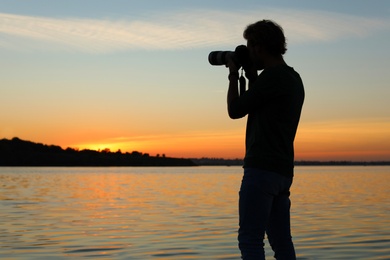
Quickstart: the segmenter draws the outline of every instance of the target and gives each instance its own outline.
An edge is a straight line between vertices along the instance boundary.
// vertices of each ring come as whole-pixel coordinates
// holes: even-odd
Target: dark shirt
[[[239,97],[233,100],[230,106],[230,114],[232,118],[240,118],[248,115],[246,131],[246,152],[244,162],[244,167],[253,167],[275,172],[279,173],[286,176],[293,176],[294,160],[294,140],[300,116],[305,94],[302,80],[300,76],[293,68],[286,65],[279,65],[274,67],[263,70],[248,90]]]

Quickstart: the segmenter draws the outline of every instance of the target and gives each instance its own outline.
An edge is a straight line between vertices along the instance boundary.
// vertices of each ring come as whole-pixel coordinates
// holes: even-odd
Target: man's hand
[[[238,73],[238,72],[240,68],[240,66],[239,68],[234,60],[234,55],[229,55],[227,58],[227,62],[226,67],[229,68],[229,73]]]

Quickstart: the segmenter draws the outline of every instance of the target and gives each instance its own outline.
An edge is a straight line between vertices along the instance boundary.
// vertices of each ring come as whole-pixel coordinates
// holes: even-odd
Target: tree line
[[[193,158],[189,159],[183,158],[174,158],[166,157],[165,154],[153,156],[146,153],[136,151],[123,153],[119,150],[114,152],[107,148],[99,151],[85,149],[81,150],[70,148],[63,149],[59,146],[53,145],[47,145],[19,139],[16,137],[11,140],[5,139],[0,140],[0,166],[243,166],[243,159],[205,158]],[[390,165],[390,161],[360,161],[356,162],[352,161],[296,161],[294,165],[305,166],[345,166],[356,165],[360,166],[379,165]]]
[[[53,145],[47,145],[40,143],[36,143],[19,139],[16,137],[10,140],[6,139],[0,140],[0,166],[193,166],[197,165],[190,159],[178,158],[169,158],[164,155],[150,156],[149,154],[136,151],[123,153],[119,150],[115,152],[111,152],[108,148],[100,151],[91,150],[87,149],[81,150],[70,148],[63,149],[59,146]]]

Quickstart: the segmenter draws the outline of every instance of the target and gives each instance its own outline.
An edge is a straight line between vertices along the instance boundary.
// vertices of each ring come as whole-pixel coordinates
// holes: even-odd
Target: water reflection
[[[296,176],[295,183],[292,190],[294,207],[293,206],[292,220],[295,230],[295,237],[299,244],[299,251],[317,255],[319,251],[332,253],[327,258],[323,257],[319,259],[377,259],[382,255],[390,256],[388,246],[390,239],[389,219],[383,216],[389,211],[390,202],[387,195],[389,189],[390,167],[310,167],[301,169],[301,173]],[[372,244],[373,240],[376,245],[378,250],[373,250]],[[384,255],[383,250],[387,251]]]
[[[242,169],[238,167],[198,167],[194,168],[0,168],[0,258],[22,259],[28,256],[38,259],[48,258],[85,257],[116,259],[239,259],[236,242],[238,189],[240,184]],[[375,168],[375,173],[370,172],[371,167],[298,167],[292,190],[292,220],[294,240],[299,259],[372,259],[389,256],[390,228],[388,217],[390,203],[387,194],[389,187],[390,167]],[[268,258],[273,259],[269,247],[266,252]]]

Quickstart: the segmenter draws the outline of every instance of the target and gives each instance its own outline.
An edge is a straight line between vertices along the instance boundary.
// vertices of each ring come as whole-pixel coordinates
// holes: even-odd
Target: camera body
[[[247,71],[248,70],[252,67],[252,63],[249,55],[249,51],[247,47],[244,45],[240,45],[236,47],[235,51],[213,51],[209,53],[208,59],[210,64],[213,65],[219,66],[220,65],[227,65],[229,59],[232,59],[234,63],[235,62],[237,67],[243,67],[243,69]]]

